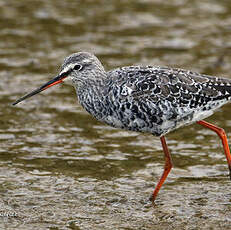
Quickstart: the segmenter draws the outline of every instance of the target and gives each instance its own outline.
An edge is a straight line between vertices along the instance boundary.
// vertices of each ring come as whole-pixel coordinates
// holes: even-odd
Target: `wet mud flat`
[[[230,18],[231,10],[229,1],[189,1],[185,0],[163,1],[156,0],[136,1],[93,1],[9,0],[0,2],[0,164],[0,229],[229,229],[231,225],[231,188],[226,161],[220,140],[215,134],[195,124],[175,131],[167,136],[167,143],[172,154],[174,166],[167,180],[160,191],[154,206],[149,202],[149,198],[162,172],[164,162],[162,149],[159,139],[146,134],[141,134],[114,129],[100,123],[84,112],[78,103],[73,88],[66,86],[57,87],[13,108],[11,102],[55,76],[64,57],[74,52],[83,51],[91,52],[101,59],[107,70],[121,66],[141,64],[177,67],[230,78],[231,59],[230,46],[231,37],[230,28]],[[231,139],[230,105],[225,105],[207,121],[225,129],[229,140]]]

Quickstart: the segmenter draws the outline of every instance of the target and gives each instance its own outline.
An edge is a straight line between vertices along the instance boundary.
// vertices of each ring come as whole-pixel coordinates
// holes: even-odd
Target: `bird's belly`
[[[205,118],[213,114],[213,109],[205,109],[204,111],[186,108],[179,108],[173,112],[171,111],[166,111],[162,113],[152,114],[152,116],[146,114],[146,115],[140,116],[140,114],[132,113],[133,112],[115,113],[105,117],[102,121],[111,126],[124,129],[141,132],[146,132],[151,133],[156,136],[161,136],[184,125],[188,125],[195,122]]]
[[[128,130],[142,132],[146,132],[154,134],[156,136],[161,136],[162,134],[167,132],[175,128],[176,124],[176,122],[174,121],[168,120],[166,116],[166,119],[164,114],[161,118],[156,118],[156,117],[155,113],[154,115],[150,117],[146,116],[141,117],[138,115],[134,113],[129,113],[124,112],[126,113],[115,113],[112,115],[106,116],[102,121],[111,126]]]
[[[141,132],[146,132],[151,133],[157,136],[160,136],[170,131],[175,128],[177,124],[176,121],[177,115],[175,110],[170,105],[166,106],[165,103],[157,105],[157,104],[148,102],[144,103],[140,103],[124,101],[119,104],[116,104],[109,107],[114,108],[109,111],[109,110],[105,108],[104,116],[98,117],[97,118],[102,121],[111,126],[124,129]]]
[[[211,102],[204,105],[200,107],[195,108],[191,108],[188,105],[182,106],[177,105],[165,100],[161,101],[157,104],[147,101],[143,102],[127,101],[122,101],[114,102],[117,100],[108,100],[112,103],[100,102],[92,104],[88,104],[84,105],[85,109],[90,113],[97,119],[111,126],[128,130],[142,132],[146,132],[151,133],[156,136],[160,136],[164,135],[169,132],[182,126],[190,124],[205,118],[213,114],[214,110],[227,102],[227,100],[220,102]]]

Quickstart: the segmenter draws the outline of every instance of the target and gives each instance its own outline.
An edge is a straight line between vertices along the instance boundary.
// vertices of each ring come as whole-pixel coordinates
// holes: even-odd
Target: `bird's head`
[[[76,85],[83,83],[88,80],[94,80],[100,75],[99,72],[103,73],[104,69],[101,63],[96,56],[86,52],[78,52],[80,53],[75,53],[65,58],[64,62],[61,68],[61,70],[59,74],[60,76],[64,76],[63,81],[69,84]]]
[[[42,86],[20,98],[12,104],[15,105],[24,100],[43,91],[52,86],[63,82],[74,85],[76,87],[89,80],[96,80],[97,77],[101,75],[105,72],[103,67],[101,63],[98,59],[97,57],[92,54],[85,52],[78,52],[66,57],[59,73],[56,77],[44,84]]]

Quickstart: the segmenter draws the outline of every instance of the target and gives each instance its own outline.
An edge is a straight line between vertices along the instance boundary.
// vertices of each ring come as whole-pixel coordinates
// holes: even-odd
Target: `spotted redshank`
[[[62,82],[69,82],[75,87],[78,99],[84,109],[96,118],[96,119],[114,127],[130,130],[150,133],[160,138],[163,149],[165,160],[165,164],[163,173],[150,199],[154,201],[161,187],[168,175],[172,167],[172,159],[166,143],[165,136],[168,132],[185,125],[195,122],[217,133],[221,139],[228,164],[230,174],[231,176],[231,157],[227,138],[224,130],[203,120],[201,120],[213,114],[214,110],[229,102],[231,98],[231,80],[217,77],[214,77],[186,70],[166,67],[142,66],[131,66],[119,68],[106,72],[100,61],[92,54],[85,52],[79,52],[66,57],[59,73],[56,77],[32,92],[22,97],[12,104],[14,105],[52,86]]]

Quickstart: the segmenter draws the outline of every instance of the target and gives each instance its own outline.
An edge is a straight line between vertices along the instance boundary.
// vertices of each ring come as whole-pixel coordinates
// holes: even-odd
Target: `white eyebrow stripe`
[[[60,73],[59,75],[63,75],[62,74],[67,72],[72,69],[73,69],[76,64],[75,63],[71,63],[63,69]]]
[[[81,61],[85,64],[88,64],[92,62],[90,59],[85,59]]]

